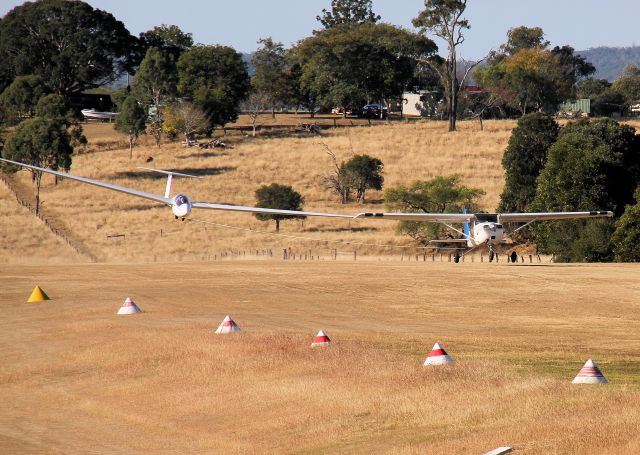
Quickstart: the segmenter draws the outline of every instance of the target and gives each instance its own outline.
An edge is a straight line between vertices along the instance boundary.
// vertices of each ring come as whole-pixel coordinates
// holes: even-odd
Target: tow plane
[[[577,211],[573,212],[548,212],[526,213],[448,213],[444,214],[430,213],[364,213],[356,215],[356,218],[384,219],[391,220],[440,223],[462,236],[457,239],[435,240],[430,243],[458,244],[469,249],[467,253],[471,250],[483,245],[488,246],[490,259],[493,258],[493,247],[498,244],[506,243],[514,234],[536,221],[613,217],[613,211],[594,211],[582,212]],[[505,232],[504,223],[525,223],[510,232]],[[465,227],[461,230],[453,226],[455,224],[461,224]]]
[[[457,243],[470,250],[486,244],[491,256],[495,245],[504,243],[516,232],[537,221],[613,217],[613,211],[591,211],[519,213],[360,213],[355,215],[272,209],[265,208],[193,201],[182,193],[171,196],[173,177],[198,177],[178,172],[143,168],[147,170],[168,175],[164,195],[155,194],[97,180],[0,158],[1,161],[33,171],[46,173],[161,203],[169,206],[176,219],[184,220],[189,217],[193,209],[204,209],[289,216],[323,217],[349,219],[393,220],[406,221],[439,223],[460,234],[461,238],[433,242]],[[504,223],[525,223],[511,232],[505,232]],[[464,225],[463,230],[457,229],[454,225]]]

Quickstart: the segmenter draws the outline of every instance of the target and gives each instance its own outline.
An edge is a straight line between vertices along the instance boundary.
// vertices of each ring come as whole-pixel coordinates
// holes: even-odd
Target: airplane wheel
[[[461,256],[457,253],[454,256],[454,263],[459,263],[460,261]]]
[[[495,254],[493,250],[491,250],[493,249],[489,250],[489,262],[492,262],[494,258]]]

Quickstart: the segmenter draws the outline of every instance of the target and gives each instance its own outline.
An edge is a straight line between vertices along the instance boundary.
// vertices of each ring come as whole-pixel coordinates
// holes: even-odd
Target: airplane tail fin
[[[167,176],[167,181],[165,191],[165,198],[171,198],[171,192],[172,180],[173,176],[181,177],[196,178],[203,178],[200,176],[196,176],[179,172],[148,168],[142,167],[137,168],[142,169],[149,171],[163,174]]]
[[[468,222],[465,222],[463,226],[463,230],[465,238],[468,239],[470,238],[470,226]],[[464,207],[462,212],[463,214],[467,214],[467,209],[468,208]]]

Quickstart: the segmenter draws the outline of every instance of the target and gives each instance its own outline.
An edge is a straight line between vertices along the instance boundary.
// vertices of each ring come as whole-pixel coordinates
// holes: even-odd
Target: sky
[[[324,8],[330,8],[331,0],[87,0],[93,7],[108,11],[124,24],[134,36],[161,24],[177,25],[185,32],[192,33],[195,43],[229,45],[242,52],[252,52],[258,47],[257,40],[269,36],[288,47],[321,27],[316,18]],[[465,33],[466,40],[459,48],[459,56],[469,60],[477,60],[506,41],[506,34],[509,29],[521,25],[542,27],[552,46],[569,44],[577,50],[601,46],[625,47],[640,44],[639,20],[640,16],[640,0],[507,0],[469,0],[465,16],[470,21],[471,29]],[[424,6],[424,0],[373,0],[373,9],[386,22],[412,29],[411,21]],[[0,0],[0,15],[4,15],[24,1]],[[446,52],[446,45],[434,38],[442,56]]]

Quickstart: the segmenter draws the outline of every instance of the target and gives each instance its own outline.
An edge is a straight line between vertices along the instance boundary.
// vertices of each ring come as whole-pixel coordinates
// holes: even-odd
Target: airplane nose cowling
[[[192,205],[188,198],[185,195],[179,194],[173,198],[173,202],[171,208],[173,213],[176,217],[183,218],[187,217],[191,212]]]

